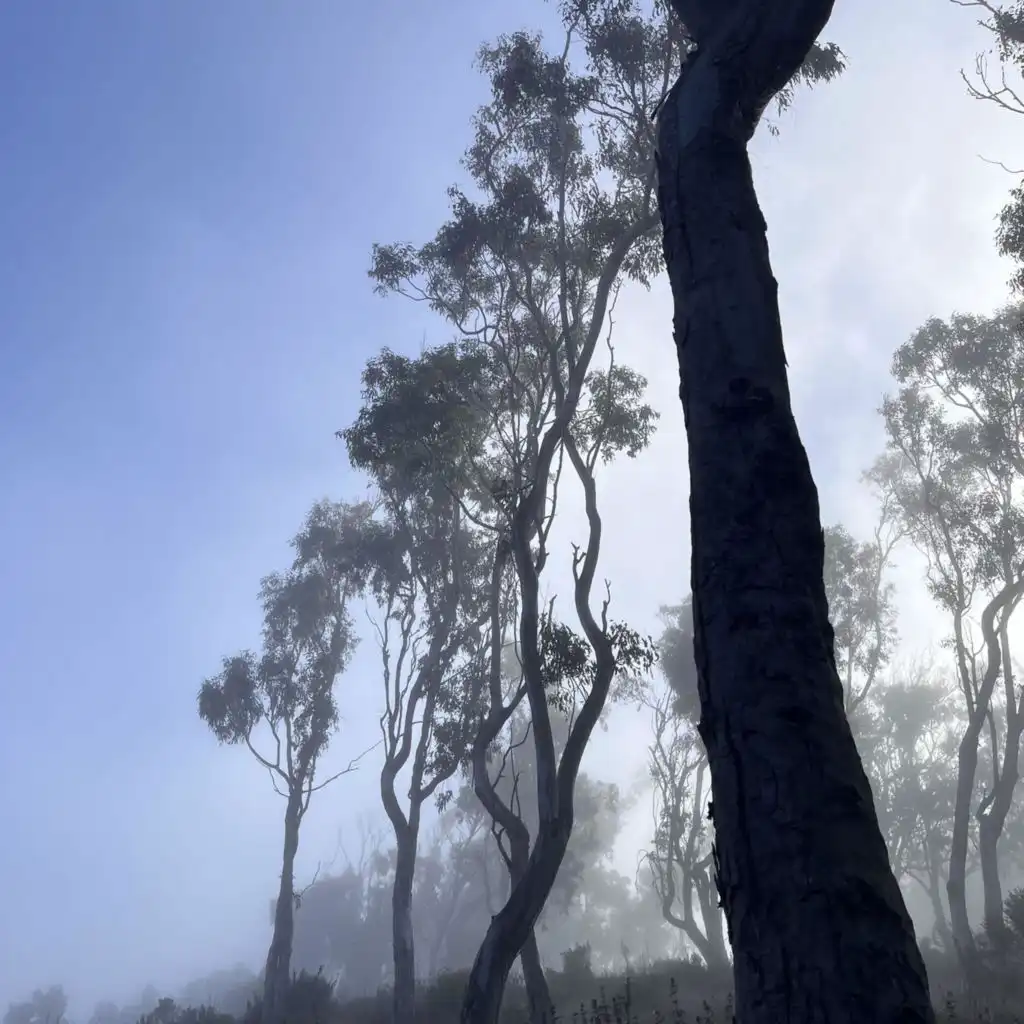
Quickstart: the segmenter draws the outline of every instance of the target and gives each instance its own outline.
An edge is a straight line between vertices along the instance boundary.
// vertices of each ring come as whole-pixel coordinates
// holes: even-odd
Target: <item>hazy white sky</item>
[[[286,544],[312,500],[360,493],[332,433],[355,415],[361,365],[384,344],[408,350],[449,337],[445,327],[399,299],[375,299],[365,274],[372,241],[425,240],[440,221],[483,84],[470,65],[477,44],[503,30],[552,24],[548,3],[454,0],[426,9],[397,0],[359,6],[324,0],[293,7],[237,1],[63,6],[39,0],[0,6],[1,165],[0,278],[0,662],[6,741],[1,749],[0,1004],[47,983],[64,983],[83,1018],[99,997],[128,1000],[149,980],[164,990],[239,959],[258,965],[269,934],[268,904],[279,868],[280,807],[264,775],[241,750],[219,749],[195,716],[195,691],[224,655],[256,640],[258,577],[286,562]],[[1020,121],[968,96],[958,74],[989,41],[968,11],[941,0],[840,0],[826,35],[846,50],[851,66],[837,83],[799,95],[777,138],[759,132],[754,157],[780,291],[797,413],[821,492],[824,516],[864,535],[875,513],[857,478],[882,446],[879,403],[893,349],[930,315],[990,311],[1006,300],[1009,269],[993,252],[994,219],[1014,181],[979,155],[1019,167],[1024,157]],[[654,632],[657,607],[684,595],[688,578],[685,451],[666,286],[624,293],[616,311],[618,356],[648,375],[661,424],[651,449],[599,478],[606,529],[602,571],[613,583],[614,615]],[[356,850],[358,815],[376,812],[374,762],[315,800],[303,837],[299,878],[334,857],[340,832]],[[346,716],[334,756],[346,762],[376,725],[377,692],[370,641],[341,685]],[[604,777],[613,763],[627,785],[643,767],[647,719],[628,711],[598,736],[584,768]],[[924,651],[940,634],[912,555],[901,553],[897,580],[907,649]],[[624,866],[647,839],[646,811],[621,849]],[[568,551],[564,548],[551,588],[566,593]]]

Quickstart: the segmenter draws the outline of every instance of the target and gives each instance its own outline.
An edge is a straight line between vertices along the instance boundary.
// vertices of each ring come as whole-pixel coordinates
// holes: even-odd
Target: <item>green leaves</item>
[[[367,472],[386,492],[407,497],[413,493],[433,493],[442,485],[459,492],[471,483],[473,462],[485,456],[493,409],[502,402],[500,387],[486,351],[455,343],[427,350],[417,360],[402,356],[386,348],[368,363],[363,373],[362,407],[354,424],[342,432],[352,465]]]
[[[220,674],[203,682],[198,698],[199,714],[221,743],[238,743],[247,739],[262,716],[263,711],[258,692],[260,668],[258,659],[252,652],[246,651],[224,660]]]
[[[891,449],[899,459],[877,468],[872,475],[894,496],[917,544],[931,555],[929,582],[933,593],[948,609],[966,608],[975,585],[989,590],[1011,580],[1024,566],[1018,553],[1024,545],[1024,510],[1016,493],[1024,474],[1024,425],[1020,413],[1024,396],[1024,339],[1020,328],[1024,307],[1015,304],[989,318],[956,314],[947,322],[932,318],[893,356],[893,373],[902,386],[897,396],[886,398],[882,408]]]
[[[874,542],[859,543],[841,525],[825,529],[824,579],[829,608],[829,617],[835,633],[834,646],[837,668],[846,691],[846,708],[849,715],[870,689],[878,673],[890,660],[897,638],[894,587],[883,578],[892,544],[884,544],[879,535]]]
[[[650,405],[643,401],[647,386],[647,378],[625,366],[613,364],[608,371],[594,370],[587,377],[588,402],[578,415],[573,432],[580,446],[589,453],[592,462],[601,461],[607,463],[621,453],[633,459],[649,444],[660,415]]]
[[[700,711],[697,669],[695,659],[692,597],[688,595],[679,605],[662,606],[659,613],[665,628],[658,642],[659,664],[666,681],[675,695],[673,710],[675,715],[696,724]]]
[[[262,653],[246,651],[223,660],[220,673],[204,681],[198,696],[198,713],[221,743],[245,743],[257,759],[289,791],[310,795],[316,764],[339,720],[334,688],[337,677],[344,671],[357,642],[348,608],[349,599],[365,585],[373,571],[366,544],[372,510],[366,504],[349,505],[320,502],[309,512],[303,529],[292,542],[296,557],[290,570],[268,575],[261,581],[260,598],[263,610]],[[260,753],[254,745],[260,725],[270,730],[274,753]]]

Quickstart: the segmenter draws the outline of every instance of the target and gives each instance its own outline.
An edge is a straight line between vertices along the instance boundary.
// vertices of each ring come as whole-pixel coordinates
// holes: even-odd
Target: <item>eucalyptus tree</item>
[[[842,525],[834,525],[824,530],[825,559],[823,575],[830,620],[833,628],[836,664],[843,684],[844,706],[848,716],[853,717],[869,694],[893,654],[897,637],[894,586],[885,576],[894,548],[904,534],[891,500],[883,494],[881,513],[870,541],[857,541]]]
[[[1024,115],[1024,4],[1017,0],[1011,3],[999,4],[986,0],[951,0],[959,6],[974,9],[980,16],[977,22],[995,38],[999,69],[998,78],[994,80],[987,53],[981,53],[976,56],[973,80],[961,69],[961,74],[970,95],[976,99],[994,103],[1010,114]],[[999,252],[1017,264],[1010,283],[1017,293],[1024,291],[1024,182],[1019,181],[1011,191],[1009,201],[1000,212],[996,237]],[[1022,173],[1014,168],[1011,172],[1020,178]]]
[[[692,596],[660,610],[664,628],[658,644],[663,687],[641,693],[641,702],[652,714],[653,739],[649,751],[649,770],[655,790],[653,846],[644,854],[667,921],[684,933],[710,967],[729,964],[716,887],[715,852],[706,811],[708,804],[708,760],[696,730],[700,712],[698,674],[694,654],[694,625]],[[884,577],[895,544],[901,535],[901,527],[885,500],[871,541],[858,542],[839,524],[826,529],[823,576],[834,635],[835,660],[844,686],[844,704],[849,715],[861,710],[891,655],[896,635],[893,585]]]
[[[675,712],[676,696],[671,687],[666,684],[644,701],[651,712],[653,736],[649,751],[649,771],[654,790],[654,832],[651,846],[643,855],[665,920],[686,936],[710,969],[728,966],[729,960],[715,881],[714,853],[706,814],[707,798],[707,759],[692,721]],[[694,895],[698,900],[695,914]]]
[[[219,674],[204,681],[198,696],[198,713],[221,743],[245,746],[271,779],[275,792],[285,799],[282,867],[271,941],[264,974],[263,1019],[271,1024],[281,1021],[290,978],[295,902],[294,869],[301,825],[313,794],[356,767],[358,757],[340,772],[318,780],[316,770],[339,720],[334,685],[346,666],[357,641],[349,611],[350,598],[362,584],[357,565],[319,556],[324,545],[311,543],[325,532],[338,539],[360,532],[370,510],[364,505],[345,506],[320,503],[312,510],[303,529],[293,541],[296,557],[290,570],[263,578],[260,593],[263,611],[262,652],[243,651],[224,660]]]
[[[410,359],[386,349],[369,362],[363,374],[363,403],[355,423],[342,433],[352,465],[370,475],[379,496],[379,517],[374,527],[387,541],[375,545],[379,555],[369,576],[368,593],[380,611],[373,623],[381,657],[384,709],[380,720],[384,753],[380,782],[381,800],[395,834],[396,854],[393,893],[393,1020],[403,1023],[414,1019],[416,974],[412,902],[422,808],[467,760],[474,718],[473,682],[480,670],[480,651],[486,624],[488,539],[464,513],[459,480],[465,459],[459,446],[472,444],[487,423],[462,401],[459,353],[449,345]],[[406,441],[418,437],[430,452],[429,469]],[[448,432],[443,438],[438,432],[442,423]],[[400,775],[404,797],[397,790]]]
[[[659,267],[651,115],[688,40],[662,3],[585,0],[560,4],[567,35],[557,50],[547,51],[538,37],[519,32],[481,49],[480,66],[491,82],[491,99],[475,118],[475,137],[464,162],[473,190],[451,189],[452,217],[428,244],[376,246],[372,274],[382,292],[399,292],[431,305],[474,347],[488,352],[505,377],[495,415],[495,445],[504,469],[485,485],[497,502],[488,524],[500,534],[496,555],[516,573],[520,604],[517,631],[538,766],[540,821],[526,872],[492,922],[471,973],[462,1017],[483,1024],[496,1020],[505,979],[517,953],[526,943],[565,853],[573,818],[573,787],[580,759],[608,695],[616,667],[615,650],[604,620],[606,605],[591,601],[600,552],[601,524],[595,475],[598,463],[619,451],[634,453],[644,446],[655,417],[642,401],[643,380],[611,359],[603,370],[595,368],[595,356],[618,285],[627,278],[646,285]],[[561,760],[555,754],[541,675],[539,581],[548,556],[547,535],[558,467],[566,461],[584,494],[588,534],[575,555],[573,604],[596,665],[592,685],[581,706]],[[823,52],[804,74],[811,80],[839,70],[836,55]],[[484,725],[488,747],[508,719],[496,711]],[[500,688],[486,689],[490,707],[506,706]],[[573,65],[579,52],[586,66]]]
[[[935,600],[951,618],[950,643],[967,719],[958,750],[958,780],[948,885],[953,936],[970,968],[975,947],[966,910],[965,884],[971,816],[979,765],[979,743],[987,742],[992,779],[974,810],[984,891],[986,927],[997,934],[1004,928],[998,847],[1019,779],[1019,748],[1024,725],[1024,697],[1019,696],[1010,646],[1008,624],[1024,593],[1024,507],[1020,502],[1020,486],[1024,478],[1024,425],[1020,420],[1024,367],[1024,339],[1020,325],[1024,308],[1015,304],[988,318],[956,314],[947,322],[932,318],[895,352],[892,371],[901,388],[882,405],[890,452],[871,471],[897,498],[915,543],[928,557],[928,586]],[[972,619],[980,620],[981,646],[977,649],[971,640]]]
[[[874,688],[861,707],[857,737],[872,783],[878,815],[888,847],[891,865],[898,879],[916,882],[927,896],[934,919],[933,934],[950,954],[955,950],[943,898],[945,891],[957,785],[957,749],[962,727],[955,682],[926,662],[906,666],[889,674],[884,685]]]
[[[720,890],[733,950],[737,1017],[749,1024],[762,1021],[933,1020],[926,975],[907,908],[889,864],[867,777],[845,714],[823,577],[825,551],[818,496],[792,409],[779,310],[763,218],[754,187],[747,147],[769,103],[800,72],[832,13],[832,0],[672,0],[691,42],[680,72],[657,115],[656,159],[664,254],[674,301],[674,330],[689,456],[693,607],[701,715],[699,729],[709,758]]]

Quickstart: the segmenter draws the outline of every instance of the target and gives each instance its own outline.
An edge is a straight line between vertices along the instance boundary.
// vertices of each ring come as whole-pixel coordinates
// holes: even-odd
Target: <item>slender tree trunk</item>
[[[695,645],[702,713],[700,731],[710,760],[721,893],[733,950],[737,1019],[746,1024],[934,1022],[924,966],[904,900],[889,864],[869,785],[844,710],[823,581],[824,547],[817,493],[792,413],[775,282],[770,264],[764,219],[756,199],[746,147],[765,105],[796,71],[831,13],[831,0],[751,0],[725,5],[676,0],[698,45],[658,115],[658,172],[665,255],[675,303],[674,329],[689,450]]]
[[[265,966],[262,1024],[287,1024],[284,1020],[285,1003],[290,982],[291,957],[294,932],[294,866],[297,853],[302,812],[302,789],[293,789],[288,799],[285,818],[285,833],[279,891],[275,909],[273,934]]]
[[[958,772],[947,882],[947,897],[949,905],[952,938],[968,982],[972,983],[976,948],[973,934],[971,930],[966,901],[966,870],[971,814],[971,806],[978,761],[978,743],[981,725],[980,718],[977,723],[969,722],[958,748]]]
[[[997,621],[1006,607],[1016,600],[1024,588],[1024,579],[1007,584],[986,606],[981,617],[981,628],[986,650],[986,664],[981,683],[973,697],[966,647],[962,637],[963,628],[959,618],[954,622],[961,684],[968,699],[968,723],[958,749],[958,773],[949,861],[947,888],[952,936],[968,987],[977,990],[979,983],[976,943],[971,929],[966,906],[966,871],[972,802],[978,763],[978,746],[985,719],[1000,670],[1002,656]]]
[[[1004,615],[999,632],[1002,670],[1006,702],[1006,730],[1002,767],[993,789],[991,802],[979,819],[979,847],[983,885],[985,924],[989,935],[997,940],[1004,938],[1007,932],[999,868],[998,847],[1013,801],[1019,778],[1019,755],[1024,718],[1018,705],[1008,638],[1008,615]]]
[[[928,844],[928,885],[927,889],[935,921],[934,929],[938,934],[945,953],[952,953],[955,949],[951,930],[942,899],[941,862],[941,854],[933,838],[929,835]]]
[[[994,939],[999,939],[1006,928],[1003,919],[1002,894],[998,860],[999,827],[989,812],[982,814],[979,819],[979,831],[978,835],[979,857],[983,889],[984,922],[987,934]]]
[[[417,853],[418,806],[414,828],[412,820],[404,829],[396,829],[396,865],[392,896],[392,935],[394,979],[392,1014],[393,1024],[412,1024],[415,1018],[415,950],[412,917],[413,886]]]
[[[701,952],[709,969],[720,970],[729,967],[729,961],[722,917],[714,884],[711,878],[702,871],[694,878],[703,921],[706,940]]]
[[[529,935],[520,953],[520,961],[523,971],[528,1003],[530,1024],[554,1024],[553,1005],[545,973],[543,968],[536,936],[535,929]]]
[[[528,883],[513,886],[507,901],[493,917],[476,956],[468,980],[461,1013],[461,1024],[494,1024],[498,1021],[505,987],[512,965],[529,938],[555,880],[566,850],[571,829],[571,820],[565,828],[554,822],[548,830],[540,832],[531,852]]]
[[[487,733],[479,736],[473,752],[474,786],[477,797],[494,821],[503,829],[509,844],[507,859],[509,894],[506,901],[507,907],[516,888],[520,887],[530,868],[530,835],[526,824],[498,795],[488,773],[486,751],[488,744]],[[540,957],[534,929],[531,927],[519,950],[519,958],[523,971],[530,1016],[530,1024],[545,1024],[551,1014],[552,1000]],[[514,952],[504,976],[506,978],[514,958]],[[496,914],[492,919],[492,930],[497,919]],[[546,898],[546,892],[540,903],[541,909]],[[496,1006],[500,1007],[501,991]],[[471,976],[469,985],[475,984]]]

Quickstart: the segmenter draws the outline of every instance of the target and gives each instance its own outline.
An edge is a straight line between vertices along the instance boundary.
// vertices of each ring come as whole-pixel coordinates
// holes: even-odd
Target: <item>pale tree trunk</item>
[[[266,962],[264,980],[262,1024],[284,1024],[285,1003],[290,982],[290,969],[294,930],[294,869],[299,839],[299,831],[303,810],[303,792],[294,786],[288,797],[285,819],[285,831],[279,891],[275,909],[273,935]]]
[[[797,70],[831,13],[831,0],[736,0],[730,3],[678,0],[674,3],[698,45],[658,117],[659,202],[675,310],[674,325],[689,453],[695,647],[702,712],[700,731],[710,762],[718,860],[718,881],[734,955],[736,1017],[745,1024],[934,1022],[925,970],[902,894],[890,868],[870,789],[845,714],[823,581],[824,547],[817,493],[792,413],[777,297],[763,219],[754,190],[747,145],[764,107]]]

